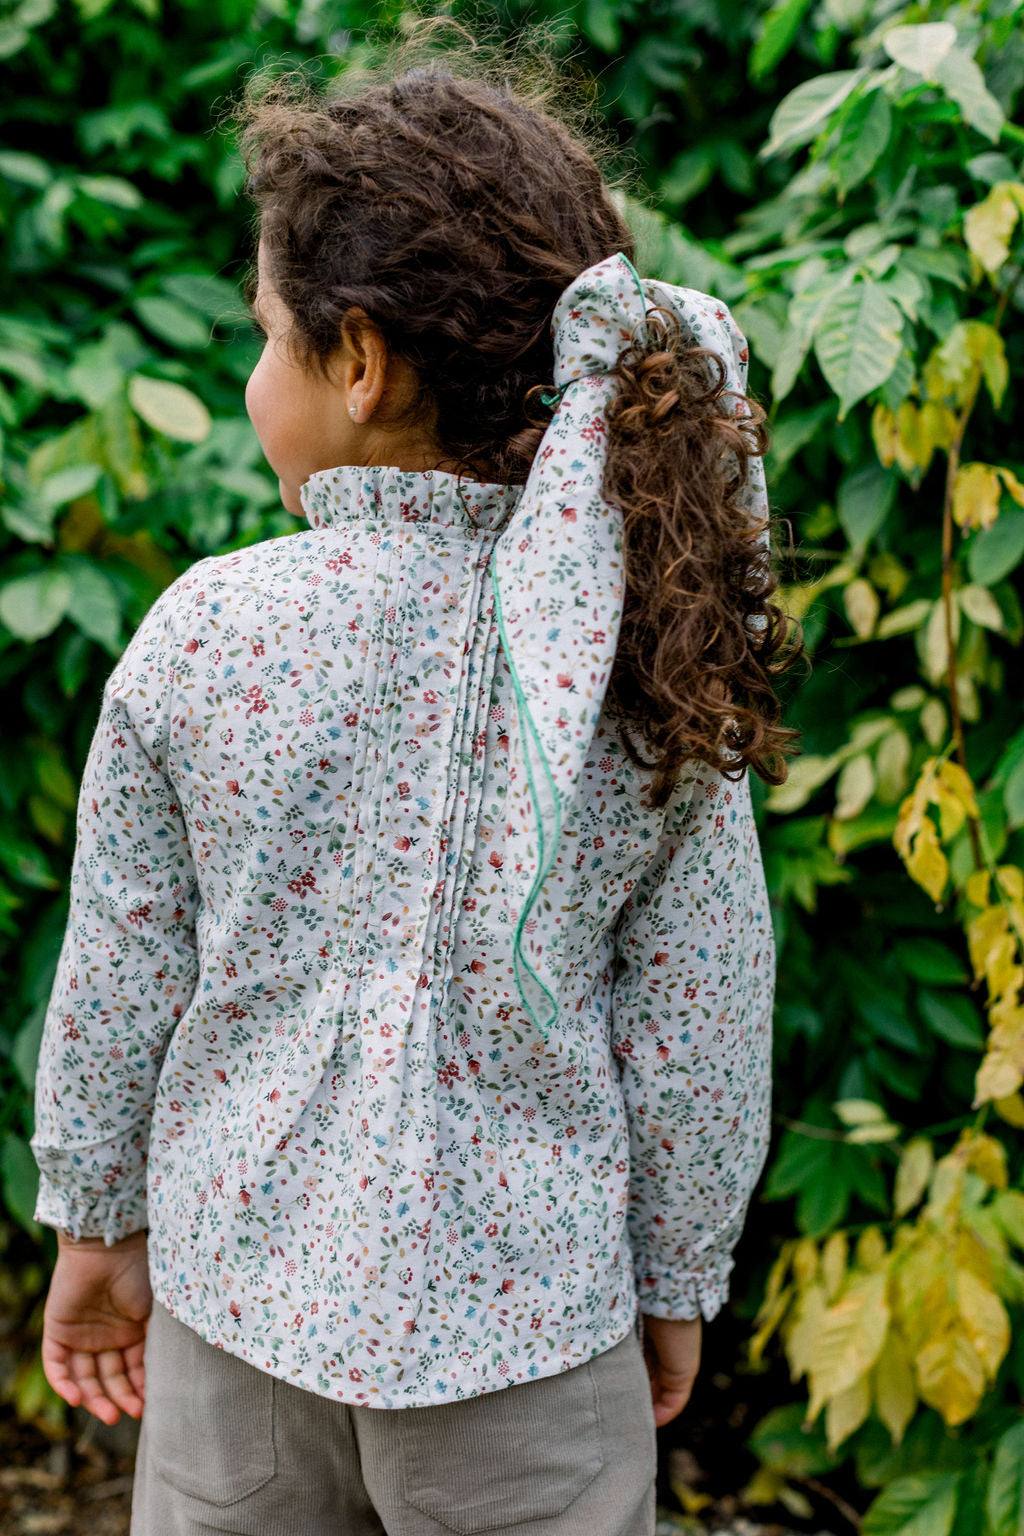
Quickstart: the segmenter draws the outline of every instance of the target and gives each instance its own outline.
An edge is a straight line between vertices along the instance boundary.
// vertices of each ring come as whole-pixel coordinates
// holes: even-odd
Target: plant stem
[[[809,1476],[790,1475],[794,1481],[801,1484],[819,1496],[828,1500],[856,1532],[861,1530],[861,1518],[857,1511],[844,1499],[816,1478]]]
[[[953,501],[963,439],[980,387],[980,374],[957,418],[956,429],[948,454],[942,523],[941,582],[947,652],[947,678],[951,723],[957,759],[965,774],[969,774],[966,756],[965,737],[958,695],[958,678],[953,623],[952,557],[953,545]],[[977,819],[968,816],[968,826],[975,866],[979,869],[983,862]]]

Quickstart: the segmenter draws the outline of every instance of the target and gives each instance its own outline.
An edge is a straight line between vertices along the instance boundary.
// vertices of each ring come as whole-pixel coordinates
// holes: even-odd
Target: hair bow
[[[725,305],[711,296],[642,277],[620,252],[582,272],[563,292],[552,318],[557,407],[535,457],[519,506],[493,548],[491,571],[496,617],[516,699],[517,729],[510,744],[506,869],[515,924],[514,967],[522,1003],[544,1038],[557,1017],[567,913],[575,903],[576,867],[558,859],[563,832],[570,822],[607,691],[622,616],[624,581],[620,512],[603,497],[608,407],[618,387],[608,375],[652,305],[670,308],[678,317],[684,342],[714,349],[726,367],[726,388],[746,392],[747,345]],[[760,521],[767,507],[762,461],[754,458],[744,494],[746,510]]]

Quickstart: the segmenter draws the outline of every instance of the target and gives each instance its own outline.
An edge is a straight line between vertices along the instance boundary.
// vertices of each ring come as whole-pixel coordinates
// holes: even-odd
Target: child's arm
[[[617,939],[618,967],[613,990],[613,1044],[620,1066],[631,1141],[629,1229],[640,1310],[661,1319],[713,1318],[728,1296],[727,1279],[751,1193],[768,1151],[774,944],[747,775],[736,784],[697,764],[690,799],[669,812],[660,849],[620,916]]]
[[[108,1244],[146,1227],[146,1159],[155,1086],[167,1043],[194,990],[197,973],[194,929],[196,878],[186,831],[173,786],[166,776],[169,701],[174,650],[167,633],[167,619],[176,598],[172,587],[147,615],[107,684],[81,787],[67,929],[45,1024],[36,1085],[36,1131],[31,1143],[42,1174],[36,1219],[75,1235],[103,1237]]]

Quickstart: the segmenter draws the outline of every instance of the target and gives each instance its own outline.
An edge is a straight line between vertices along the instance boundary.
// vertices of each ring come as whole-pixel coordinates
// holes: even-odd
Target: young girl
[[[650,1536],[654,1526],[655,1429],[682,1410],[699,1363],[700,1321],[721,1309],[747,1203],[766,1154],[774,950],[746,769],[778,782],[786,740],[771,685],[788,645],[765,552],[762,411],[744,401],[747,349],[725,305],[636,275],[630,235],[590,155],[557,122],[510,91],[432,67],[312,104],[269,98],[251,108],[246,145],[260,228],[254,308],[267,342],[247,388],[247,408],[300,532],[196,564],[155,603],[109,681],[82,788],[70,919],[42,1047],[37,1098],[38,1218],[61,1232],[42,1346],[53,1388],[107,1422],[143,1412],[131,1530],[137,1536],[224,1532],[420,1536],[500,1530],[540,1536]]]

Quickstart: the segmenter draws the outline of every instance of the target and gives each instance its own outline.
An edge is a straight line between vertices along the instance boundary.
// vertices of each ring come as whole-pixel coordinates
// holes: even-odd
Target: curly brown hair
[[[413,411],[428,406],[445,459],[478,479],[523,483],[551,413],[538,403],[553,374],[551,317],[562,291],[586,268],[616,253],[634,256],[634,240],[591,150],[541,102],[509,86],[433,63],[312,95],[278,87],[251,89],[241,113],[249,192],[258,209],[260,241],[272,283],[292,317],[293,342],[305,362],[326,370],[354,313],[375,325],[388,349],[411,365],[420,390]],[[737,501],[750,458],[765,451],[764,411],[752,401],[730,407],[718,356],[684,344],[673,316],[652,310],[614,369],[621,388],[610,412],[605,495],[624,513],[625,613],[609,690],[627,752],[652,772],[650,803],[665,805],[684,762],[695,758],[735,778],[749,765],[768,783],[782,782],[794,732],[783,728],[772,679],[800,654],[782,612],[770,599],[776,585],[756,527]],[[640,734],[651,758],[643,758],[628,730]]]

